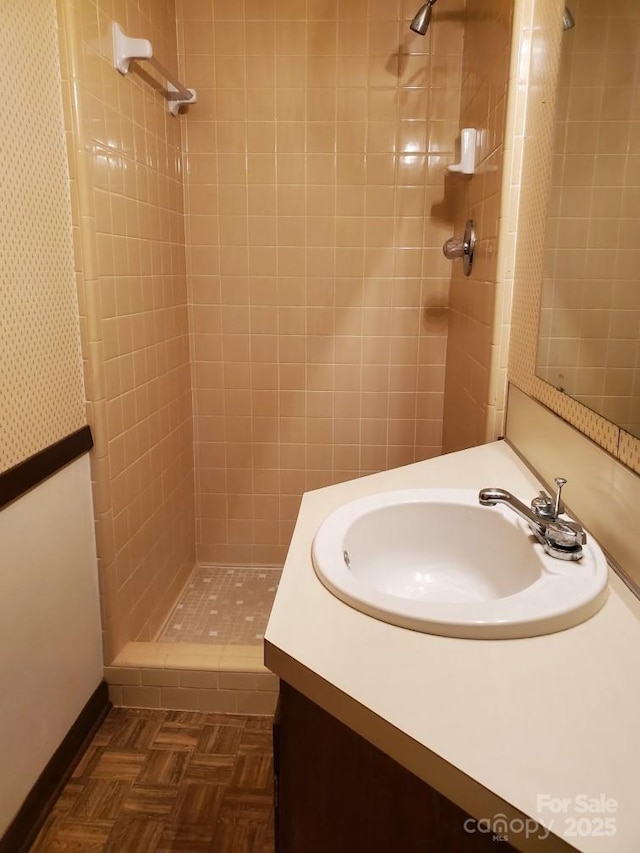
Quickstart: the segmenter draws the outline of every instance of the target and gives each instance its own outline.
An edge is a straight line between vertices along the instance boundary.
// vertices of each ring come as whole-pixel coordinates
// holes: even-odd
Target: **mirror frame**
[[[499,267],[506,300],[511,294],[512,306],[508,338],[508,380],[546,406],[636,472],[640,473],[640,440],[537,377],[535,373],[543,264],[543,249],[550,184],[558,70],[563,32],[561,23],[565,0],[515,0],[512,51],[505,143],[504,215],[501,226]]]
[[[608,41],[597,37],[602,29],[626,23],[637,23],[637,12],[626,19],[599,0],[592,0],[587,9],[580,7],[578,26],[562,33],[553,130],[553,170],[547,211],[536,370],[535,375],[640,439],[640,397],[633,394],[639,341],[619,325],[628,308],[638,322],[636,253],[622,252],[623,267],[613,270],[618,256],[609,236],[610,226],[630,228],[626,217],[636,213],[636,182],[614,186],[622,173],[607,176],[607,182],[599,179],[598,166],[609,160],[619,169],[632,170],[640,161],[637,144],[626,150],[619,145],[626,128],[629,141],[634,113],[631,100],[614,119],[603,112],[609,104],[616,104],[605,89],[603,103],[594,110],[600,86],[615,86],[610,75],[637,58],[638,48],[635,39],[624,43],[619,54],[613,53]],[[595,66],[601,57],[604,65],[585,79],[585,59]],[[593,200],[584,204],[585,191],[593,190]],[[572,179],[565,180],[565,164],[572,168]],[[575,164],[586,170],[575,178]],[[597,243],[590,242],[594,225]],[[564,202],[571,205],[570,212],[563,211]],[[561,310],[556,320],[554,306]]]

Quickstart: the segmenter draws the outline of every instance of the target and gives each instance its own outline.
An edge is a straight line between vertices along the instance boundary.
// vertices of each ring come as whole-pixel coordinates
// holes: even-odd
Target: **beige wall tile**
[[[277,693],[261,691],[240,691],[237,696],[237,707],[238,713],[257,715],[272,715],[275,711],[278,697]]]
[[[131,667],[117,667],[111,666],[104,669],[104,676],[109,684],[122,685],[132,685],[137,686],[143,684],[141,670]]]
[[[162,669],[157,668],[155,669],[142,669],[142,684],[150,686],[171,687],[176,687],[180,686],[181,678],[181,674],[178,670]]]
[[[101,591],[111,593],[103,602],[106,663],[110,663],[128,640],[153,638],[195,562],[191,399],[182,194],[180,119],[167,116],[165,102],[134,69],[124,78],[114,70],[110,53],[112,3],[59,0],[59,10],[75,97],[69,101],[71,160],[78,182],[78,210],[82,225],[76,245],[76,267],[82,270],[79,288],[88,331],[83,346],[91,367],[86,373],[91,425],[96,441],[94,469],[96,505],[101,517],[113,523],[97,525]],[[124,31],[152,39],[155,53],[170,65],[176,51],[175,9],[172,2],[154,5],[143,11],[133,2],[122,3],[117,12]],[[105,46],[103,54],[95,51],[98,41]]]
[[[219,675],[219,686],[224,689],[243,691],[253,691],[257,689],[257,680],[260,674],[243,672],[221,672]]]
[[[225,685],[219,684],[219,676],[217,672],[209,671],[189,671],[180,673],[180,686],[186,688],[213,688],[222,687]]]
[[[117,707],[124,707],[123,688],[117,685],[109,684],[108,689],[109,699],[112,704]]]
[[[474,219],[478,240],[471,278],[464,277],[460,262],[453,263],[445,387],[443,449],[448,452],[479,444],[496,438],[502,431],[502,425],[488,415],[488,405],[495,405],[494,386],[506,384],[506,373],[495,358],[497,353],[491,346],[499,340],[500,325],[495,318],[499,297],[498,257],[495,250],[499,225],[507,92],[511,38],[513,3],[487,1],[467,7],[465,22],[467,28],[462,59],[462,105],[460,126],[482,129],[483,137],[478,147],[479,159],[477,174],[469,178],[455,175],[457,190],[455,236],[462,236],[466,219]],[[482,35],[475,30],[482,26]]]
[[[161,695],[161,688],[148,686],[125,686],[122,687],[122,697],[121,704],[126,707],[155,708],[162,708],[167,707],[163,702]],[[114,699],[117,697],[114,692]],[[172,688],[162,688],[170,690]]]
[[[200,700],[200,690],[181,687],[161,687],[159,691],[161,698],[161,707],[166,709],[185,710],[200,710],[199,706]]]
[[[204,711],[224,713],[239,713],[238,704],[238,693],[233,690],[203,690],[199,691],[199,706],[198,710]]]
[[[282,563],[303,490],[441,452],[441,406],[434,405],[416,443],[415,402],[422,364],[437,366],[428,389],[442,400],[447,323],[432,326],[423,316],[424,305],[445,304],[450,270],[446,263],[433,264],[425,243],[440,252],[441,236],[424,201],[428,183],[434,205],[445,199],[443,162],[453,157],[460,95],[463,16],[451,24],[435,10],[433,29],[442,28],[438,42],[408,35],[400,4],[374,4],[361,20],[350,4],[301,4],[275,0],[273,24],[265,26],[254,5],[235,8],[232,21],[223,0],[212,0],[212,19],[205,23],[187,3],[179,9],[179,43],[189,44],[188,31],[204,29],[198,44],[214,44],[216,116],[194,108],[183,126],[185,155],[189,163],[186,186],[187,246],[196,392],[195,430],[201,442],[196,464],[199,559],[216,562]],[[185,76],[200,73],[189,50],[180,60]],[[440,99],[441,67],[451,69],[450,90]],[[222,290],[207,290],[205,276],[221,276]],[[222,331],[220,348],[212,337]]]

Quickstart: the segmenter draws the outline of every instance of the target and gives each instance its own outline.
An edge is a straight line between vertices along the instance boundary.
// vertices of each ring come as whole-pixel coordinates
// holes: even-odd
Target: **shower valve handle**
[[[462,238],[450,238],[443,244],[443,253],[447,259],[452,260],[462,258],[468,250],[468,248]]]
[[[465,230],[463,238],[451,238],[446,241],[443,246],[443,253],[447,259],[452,260],[462,258],[463,262],[463,269],[465,276],[469,276],[472,268],[476,239],[474,221],[470,219],[466,221]]]

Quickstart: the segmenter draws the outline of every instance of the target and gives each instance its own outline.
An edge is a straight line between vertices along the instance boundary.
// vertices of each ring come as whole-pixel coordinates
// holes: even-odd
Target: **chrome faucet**
[[[565,511],[561,498],[561,491],[567,481],[563,478],[555,478],[557,489],[555,498],[542,491],[532,500],[530,508],[506,490],[498,488],[484,488],[479,493],[479,503],[484,506],[492,506],[501,503],[509,507],[528,523],[530,528],[547,553],[554,558],[565,560],[580,560],[583,555],[583,546],[587,540],[585,531],[578,523],[560,518]]]

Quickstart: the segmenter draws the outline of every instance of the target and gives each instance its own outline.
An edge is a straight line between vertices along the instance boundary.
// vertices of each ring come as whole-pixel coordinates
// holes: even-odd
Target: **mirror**
[[[535,374],[640,439],[640,3],[623,0],[575,0],[569,4],[576,25],[564,31],[558,82],[552,176],[546,234],[536,370]]]

